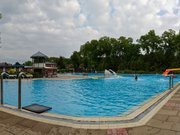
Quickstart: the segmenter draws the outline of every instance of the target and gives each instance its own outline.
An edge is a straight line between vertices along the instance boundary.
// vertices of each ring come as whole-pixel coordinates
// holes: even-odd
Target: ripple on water
[[[22,102],[23,106],[28,105],[33,103],[37,103],[52,107],[51,112],[73,116],[115,116],[127,113],[133,108],[135,108],[153,96],[158,94],[162,92],[168,88],[168,78],[164,77],[160,75],[139,75],[136,82],[133,75],[122,75],[119,77],[114,78],[96,79],[74,80],[57,80],[59,81],[51,80],[44,80],[22,81]],[[4,81],[5,93],[5,103],[17,106],[17,81]],[[180,77],[178,77],[173,80],[176,82],[180,81]]]

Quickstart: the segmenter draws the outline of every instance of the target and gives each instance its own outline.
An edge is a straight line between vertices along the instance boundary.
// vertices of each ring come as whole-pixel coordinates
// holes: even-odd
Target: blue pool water
[[[152,97],[168,89],[168,78],[161,75],[139,75],[138,81],[135,81],[133,75],[122,75],[117,78],[95,79],[71,80],[22,80],[22,105],[24,106],[36,103],[52,107],[53,108],[50,112],[66,115],[75,116],[114,116],[121,115],[124,113],[126,113],[133,108],[141,104]],[[17,87],[18,83],[14,80],[4,80],[4,102],[13,106],[17,106]],[[180,81],[180,76],[175,77],[175,82]]]

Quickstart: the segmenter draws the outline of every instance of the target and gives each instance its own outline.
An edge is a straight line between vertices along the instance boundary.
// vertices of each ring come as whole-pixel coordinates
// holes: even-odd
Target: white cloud
[[[0,0],[0,11],[3,13],[3,17],[0,21],[0,29],[2,37],[2,48],[0,48],[0,55],[1,53],[0,61],[9,61],[14,62],[19,60],[22,61],[28,60],[31,55],[37,51],[41,51],[50,56],[70,56],[74,50],[78,50],[82,44],[89,40],[98,38],[105,35],[109,36],[118,37],[122,35],[132,37],[135,39],[141,35],[146,33],[151,29],[155,29],[159,34],[168,29],[173,29],[179,32],[180,24],[180,0],[85,0],[48,0],[44,1],[36,0],[37,1],[31,0],[24,1],[16,0]]]

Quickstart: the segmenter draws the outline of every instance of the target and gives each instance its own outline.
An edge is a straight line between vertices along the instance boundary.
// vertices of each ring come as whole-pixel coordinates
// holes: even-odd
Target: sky
[[[172,29],[178,32],[180,29],[180,0],[0,0],[0,13],[2,13],[3,17],[0,21],[1,42],[0,47],[0,62],[7,62],[14,63],[18,61],[22,63],[30,59],[30,56],[39,51],[51,57],[57,57],[61,56],[68,57],[75,51],[79,51],[81,45],[93,39],[98,39],[103,36],[108,36],[116,38],[122,36],[131,37],[135,40],[139,38],[142,35],[146,34],[149,30],[154,29],[159,35],[166,30]]]

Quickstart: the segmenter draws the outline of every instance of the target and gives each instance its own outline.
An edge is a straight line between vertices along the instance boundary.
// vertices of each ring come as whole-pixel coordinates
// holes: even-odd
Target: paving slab
[[[68,127],[59,126],[51,128],[48,134],[49,135],[63,135],[70,134],[70,132],[72,129],[73,128]],[[87,131],[85,130],[81,130],[83,131],[80,130],[80,134],[81,135],[83,132],[84,134],[82,135],[85,135]],[[79,130],[79,129],[73,129],[75,130]],[[73,132],[73,131],[72,130],[72,132]],[[78,134],[78,131],[77,132]]]
[[[180,123],[180,117],[178,116],[169,116],[167,120],[167,122],[169,122]]]
[[[25,131],[27,129],[25,129],[21,127],[13,126],[8,126],[8,124],[5,130],[6,131],[13,134],[18,135],[22,135]]]
[[[82,135],[87,134],[87,130],[84,130],[72,128],[69,130],[69,135]]]
[[[0,124],[0,132],[1,132],[6,129],[6,126],[4,124]]]
[[[38,122],[38,124],[37,124],[32,128],[31,129],[32,131],[39,132],[46,134],[49,133],[49,132],[53,127],[54,126],[49,124]]]
[[[169,122],[157,120],[155,119],[151,119],[147,124],[148,126],[155,127],[162,129],[169,129],[170,130],[173,124],[173,122]]]
[[[45,135],[40,132],[34,132],[30,130],[26,130],[26,131],[22,133],[22,135]],[[21,134],[20,134],[20,135],[21,135]]]
[[[66,128],[62,127],[60,128],[59,129],[59,133],[61,133],[63,135],[68,135],[71,129],[70,127],[64,127]]]
[[[12,117],[12,115],[6,114],[8,113],[2,112],[0,110],[0,120],[5,119]]]
[[[177,132],[169,130],[161,130],[157,133],[153,134],[150,135],[177,135]]]
[[[152,118],[154,119],[162,121],[166,121],[167,120],[169,116],[167,115],[161,114],[157,114]]]
[[[6,131],[2,131],[0,134],[1,135],[15,135],[13,133]]]
[[[37,125],[39,123],[36,121],[25,119],[23,119],[23,120],[15,124],[18,126],[22,126],[27,128],[31,128]]]
[[[161,114],[159,115],[163,114],[161,115],[167,115],[176,116],[178,114],[178,110],[170,110],[162,109],[156,114]]]
[[[13,116],[9,116],[11,117],[1,120],[0,119],[0,123],[4,124],[13,125],[14,125],[19,122],[23,120],[24,119],[19,117]]]
[[[180,132],[180,123],[174,123],[171,129],[172,130]]]
[[[129,129],[128,131],[128,135],[151,135],[158,134],[159,133],[161,129],[147,126],[141,126],[143,127],[138,127]]]
[[[87,133],[86,135],[106,135],[107,133],[106,134],[107,131],[106,130],[102,130],[98,129],[99,130],[95,129],[97,130],[90,129],[90,131],[88,128]]]

